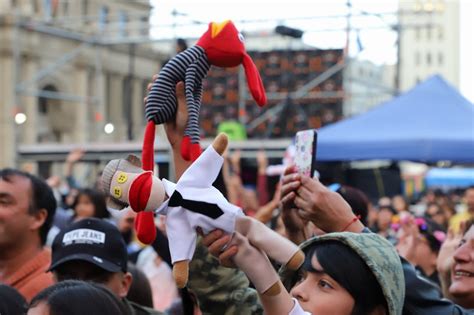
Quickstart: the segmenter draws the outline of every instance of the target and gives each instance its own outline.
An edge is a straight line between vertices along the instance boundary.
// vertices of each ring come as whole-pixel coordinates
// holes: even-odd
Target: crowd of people
[[[429,315],[474,314],[474,187],[467,188],[462,195],[428,191],[416,204],[409,204],[402,196],[384,197],[373,204],[362,190],[345,185],[324,186],[318,179],[303,176],[291,165],[286,168],[275,188],[269,188],[267,172],[268,160],[262,151],[257,156],[256,185],[248,185],[243,177],[240,151],[227,153],[221,174],[214,184],[230,202],[241,207],[246,215],[254,217],[298,245],[305,254],[305,261],[298,270],[290,270],[272,262],[268,274],[279,272],[280,280],[274,294],[258,293],[243,271],[236,268],[233,259],[240,248],[228,245],[232,237],[219,230],[200,236],[190,268],[188,286],[179,290],[174,282],[164,217],[156,217],[157,239],[149,246],[139,243],[134,234],[135,212],[129,209],[121,211],[109,209],[99,183],[89,188],[80,188],[72,176],[72,167],[83,156],[81,151],[72,151],[68,158],[64,179],[68,188],[66,192],[57,177],[46,181],[19,169],[0,169],[0,315],[131,314],[304,314],[377,315],[424,314]],[[191,163],[180,158],[180,145],[187,117],[181,85],[177,90],[178,110],[174,121],[167,123],[165,128],[172,150],[176,176],[180,177]]]

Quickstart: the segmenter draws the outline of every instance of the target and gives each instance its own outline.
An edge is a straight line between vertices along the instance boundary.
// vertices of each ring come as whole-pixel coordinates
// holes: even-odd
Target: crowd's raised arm
[[[247,185],[243,177],[240,152],[204,151],[222,161],[221,179],[211,187],[199,187],[213,178],[190,177],[192,166],[207,167],[199,157],[196,162],[186,161],[180,153],[188,116],[185,99],[184,85],[176,85],[177,109],[173,119],[165,124],[165,131],[170,144],[177,184],[167,182],[164,200],[155,219],[156,238],[150,246],[140,242],[135,235],[136,212],[129,208],[117,211],[106,207],[107,194],[95,187],[82,189],[72,177],[72,166],[82,158],[82,150],[72,151],[67,160],[65,176],[68,186],[67,193],[56,180],[45,181],[33,175],[13,169],[0,169],[0,314],[55,314],[251,314],[294,315],[300,314],[381,315],[419,314],[424,315],[465,315],[474,313],[474,187],[469,187],[457,201],[458,210],[455,216],[448,205],[454,202],[446,195],[428,193],[417,202],[426,211],[414,213],[404,197],[382,198],[374,205],[360,189],[346,185],[326,186],[317,178],[311,178],[298,173],[292,164],[287,167],[274,187],[270,185],[266,173],[269,162],[263,151],[258,154],[255,185]],[[191,235],[176,236],[173,211],[182,211],[186,223],[199,234],[189,251],[189,278],[185,288],[176,285],[176,250],[188,245],[183,240]],[[111,187],[117,199],[134,198],[129,191],[121,191]],[[198,185],[179,191],[182,195],[178,201],[174,192],[193,180]],[[115,180],[121,184],[129,179],[123,171]],[[216,195],[203,200],[202,192],[211,192]],[[223,218],[227,220],[221,229],[215,222]],[[228,216],[226,206],[235,211]],[[152,201],[154,189],[148,195]]]

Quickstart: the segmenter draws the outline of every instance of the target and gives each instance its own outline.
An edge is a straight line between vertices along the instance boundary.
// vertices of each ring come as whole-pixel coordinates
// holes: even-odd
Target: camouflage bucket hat
[[[405,296],[405,281],[401,261],[399,256],[392,245],[384,238],[374,233],[355,233],[344,232],[340,233],[331,233],[309,239],[299,246],[305,252],[315,244],[327,241],[337,241],[344,244],[356,252],[364,261],[375,276],[381,287],[387,303],[389,315],[401,315]],[[289,290],[295,285],[298,278],[298,271],[294,271],[284,268],[280,269],[280,276],[285,287]]]

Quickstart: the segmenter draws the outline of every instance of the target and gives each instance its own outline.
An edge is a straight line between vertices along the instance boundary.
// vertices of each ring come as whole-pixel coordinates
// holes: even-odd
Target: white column
[[[16,147],[15,134],[14,111],[15,107],[14,100],[14,82],[12,82],[14,66],[13,59],[9,56],[0,56],[0,82],[4,82],[0,86],[0,95],[2,96],[0,100],[0,112],[2,113],[0,116],[0,168],[7,167],[14,167],[16,158]]]
[[[75,108],[75,127],[73,133],[74,141],[78,143],[82,143],[86,142],[88,129],[87,112],[88,105],[85,100],[88,92],[87,89],[88,81],[87,83],[88,78],[87,71],[85,67],[77,67],[75,71],[75,92],[76,94],[84,97],[84,100],[73,105]]]
[[[143,97],[144,93],[142,84],[142,80],[139,78],[135,78],[133,81],[132,109],[133,125],[133,136],[135,140],[141,140],[143,136],[144,128],[145,125],[144,110],[145,105],[143,101]]]
[[[37,142],[38,126],[38,115],[39,111],[38,106],[38,97],[34,96],[23,96],[19,98],[22,105],[21,106],[27,116],[27,121],[22,125],[20,130],[22,137],[21,136],[22,143],[29,144],[33,144]],[[38,70],[37,65],[33,60],[28,60],[30,61],[25,62],[23,68],[23,75],[21,79],[22,81],[27,80],[35,75]],[[30,88],[33,90],[37,90],[37,84],[32,84]]]
[[[109,103],[110,105],[109,113],[110,117],[108,117],[110,121],[114,124],[115,130],[111,137],[114,141],[121,141],[126,139],[126,133],[127,127],[124,119],[123,98],[123,77],[117,74],[111,77],[111,90]]]

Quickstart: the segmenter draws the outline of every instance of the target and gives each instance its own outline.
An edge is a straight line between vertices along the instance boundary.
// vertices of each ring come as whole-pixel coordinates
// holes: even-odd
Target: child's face
[[[324,272],[315,254],[312,258],[312,267],[318,272],[306,272],[303,278],[290,292],[293,297],[297,299],[303,309],[312,314],[328,314],[351,315],[355,304],[354,299],[345,288],[343,288],[340,284],[327,274]]]

